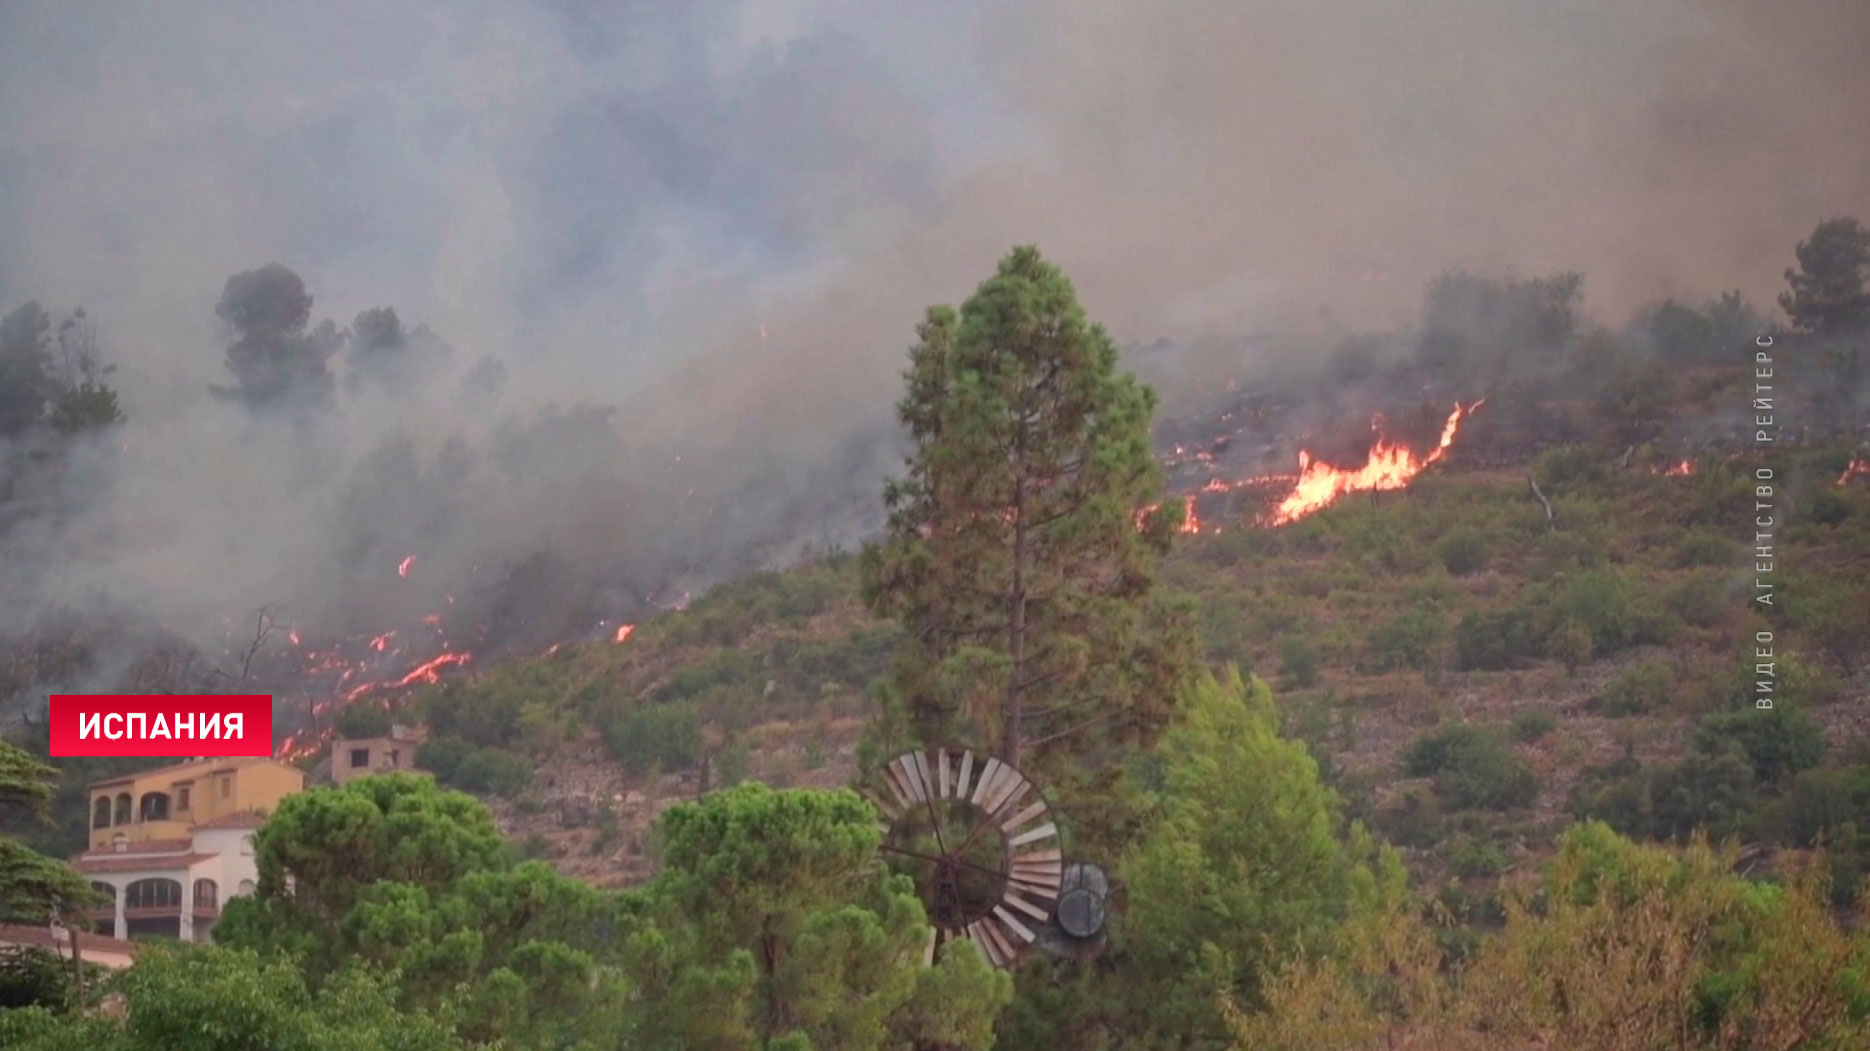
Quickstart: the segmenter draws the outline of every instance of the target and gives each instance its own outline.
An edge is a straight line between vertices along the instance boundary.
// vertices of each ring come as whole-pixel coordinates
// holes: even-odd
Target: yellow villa
[[[71,863],[108,902],[93,915],[97,933],[120,939],[155,935],[189,941],[209,941],[225,900],[253,892],[257,874],[253,835],[284,798],[304,789],[305,775],[297,768],[269,758],[204,758],[90,784],[89,849]]]
[[[187,839],[198,825],[242,811],[271,812],[284,797],[304,790],[305,774],[289,764],[268,758],[245,757],[200,759],[93,783],[89,788],[90,845],[93,850],[106,850],[119,841],[134,844],[149,840]]]

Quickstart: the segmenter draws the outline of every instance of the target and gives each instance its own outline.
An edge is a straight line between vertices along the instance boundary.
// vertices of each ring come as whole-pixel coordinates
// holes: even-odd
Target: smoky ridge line
[[[1390,12],[1332,0],[1317,4],[966,5],[889,22],[846,4],[706,4],[652,17],[583,4],[491,5],[468,16],[441,4],[283,6],[270,18],[214,18],[206,5],[175,5],[164,17],[17,3],[0,15],[0,251],[0,306],[90,307],[124,396],[123,448],[89,450],[42,499],[60,510],[9,531],[0,628],[23,631],[57,608],[127,605],[203,648],[222,648],[248,611],[278,602],[287,621],[362,633],[475,603],[480,627],[527,645],[679,602],[719,579],[867,536],[880,516],[875,492],[902,454],[890,409],[914,321],[931,301],[959,301],[1011,243],[1037,242],[1075,278],[1094,315],[1134,348],[1130,364],[1162,389],[1166,416],[1198,410],[1209,378],[1330,353],[1348,333],[1413,324],[1427,283],[1444,270],[1586,273],[1590,310],[1613,320],[1662,295],[1700,296],[1735,286],[1768,303],[1791,243],[1817,220],[1870,201],[1870,160],[1852,122],[1870,99],[1860,61],[1870,30],[1845,2],[1576,4],[1545,11],[1445,0]],[[288,422],[212,397],[231,337],[212,309],[226,278],[276,260],[302,276],[314,300],[308,327],[386,305],[433,350],[399,387],[367,382],[346,348],[325,411]],[[562,604],[518,598],[587,577]]]

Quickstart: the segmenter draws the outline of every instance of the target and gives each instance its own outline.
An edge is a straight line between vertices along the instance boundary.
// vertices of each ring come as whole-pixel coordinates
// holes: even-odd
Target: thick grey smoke
[[[1869,24],[1855,0],[1760,0],[1095,3],[1038,0],[914,6],[812,0],[685,4],[374,2],[86,4],[0,2],[0,309],[36,296],[53,308],[88,305],[114,361],[129,420],[120,448],[83,466],[70,515],[8,539],[35,573],[0,578],[12,612],[106,592],[203,641],[241,611],[278,601],[317,617],[408,615],[478,567],[551,546],[616,579],[635,602],[842,534],[894,459],[889,414],[902,352],[925,305],[962,298],[1012,243],[1037,242],[1075,277],[1090,308],[1121,340],[1206,339],[1271,328],[1391,324],[1409,316],[1427,279],[1447,269],[1586,272],[1590,308],[1613,317],[1659,296],[1739,288],[1768,303],[1794,242],[1825,216],[1869,210]],[[387,304],[448,342],[451,362],[401,396],[344,388],[321,424],[256,421],[206,391],[228,381],[213,306],[228,275],[277,260],[304,276],[319,320]],[[465,370],[492,355],[508,370],[499,396],[463,393]],[[608,417],[570,413],[578,403],[616,406]]]

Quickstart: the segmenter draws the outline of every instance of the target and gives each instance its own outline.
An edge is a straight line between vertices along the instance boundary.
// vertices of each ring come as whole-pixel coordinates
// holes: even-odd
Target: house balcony
[[[118,835],[122,834],[130,844],[135,844],[150,840],[187,839],[192,835],[193,822],[169,819],[139,821],[96,828],[90,831],[90,846],[92,851],[101,852],[109,851]]]

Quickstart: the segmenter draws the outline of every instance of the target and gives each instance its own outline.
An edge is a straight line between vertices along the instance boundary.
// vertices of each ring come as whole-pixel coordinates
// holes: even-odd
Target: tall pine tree
[[[1152,567],[1183,520],[1180,501],[1162,501],[1160,470],[1148,440],[1155,393],[1117,369],[1117,348],[1102,328],[1089,322],[1067,277],[1031,247],[1021,247],[959,308],[931,307],[919,329],[898,411],[915,444],[904,475],[885,486],[889,534],[863,554],[865,594],[874,611],[903,621],[909,635],[891,684],[896,744],[964,739],[992,747],[1008,761],[1058,772],[1104,766],[1087,760],[1151,740],[1166,721],[1175,690],[1196,663],[1186,617],[1152,595]]]

